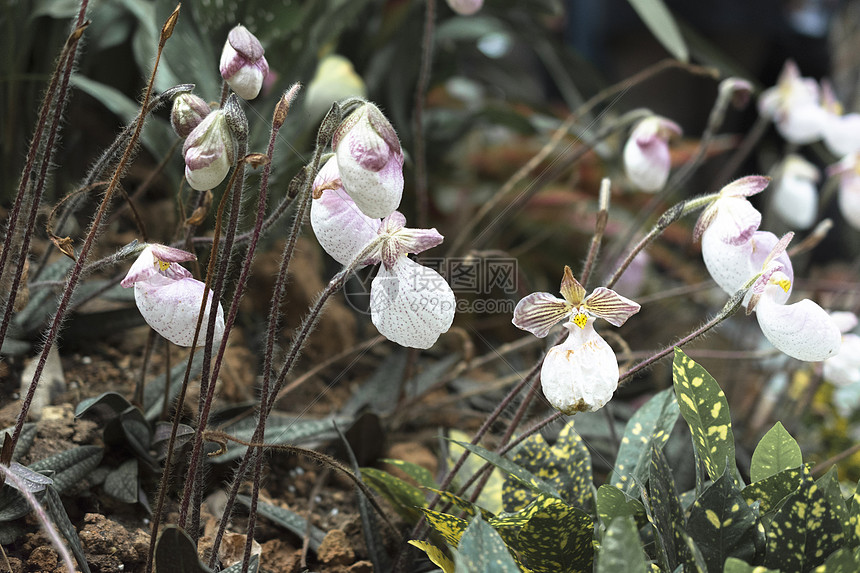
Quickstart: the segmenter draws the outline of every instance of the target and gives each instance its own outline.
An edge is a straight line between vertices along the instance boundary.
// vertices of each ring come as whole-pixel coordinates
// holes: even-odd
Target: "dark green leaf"
[[[827,473],[816,481],[816,484],[824,494],[832,510],[833,514],[843,525],[843,531],[846,540],[850,539],[852,532],[847,506],[845,501],[842,496],[842,491],[839,482],[836,466],[833,466]]]
[[[598,488],[597,495],[597,513],[601,521],[604,525],[609,524],[619,517],[632,517],[638,521],[645,518],[645,509],[641,501],[631,497],[620,489],[614,486],[604,484]]]
[[[55,472],[52,476],[56,490],[61,493],[80,482],[100,463],[104,450],[98,446],[80,446],[70,450],[56,454],[45,459],[37,461],[29,466],[30,469],[43,473],[48,470]]]
[[[406,367],[408,353],[404,349],[388,355],[376,370],[363,382],[355,393],[350,398],[340,411],[344,415],[355,415],[368,405],[372,411],[382,414],[391,412],[396,406],[397,400],[396,392],[390,392],[391,388],[398,387],[402,382]]]
[[[54,487],[48,486],[43,500],[45,508],[59,532],[66,540],[80,568],[83,573],[90,573],[89,566],[77,532],[70,520],[64,507],[59,495]]]
[[[138,502],[139,487],[138,474],[138,464],[137,459],[131,458],[109,473],[105,479],[103,486],[107,494],[119,500],[129,504]]]
[[[843,548],[833,552],[827,559],[825,563],[815,568],[813,573],[855,573],[860,570],[860,550],[853,548]]]
[[[554,446],[550,447],[539,433],[528,437],[513,453],[511,458],[513,462],[554,487],[568,504],[590,511],[593,507],[593,479],[590,454],[581,437],[573,430],[572,425],[565,425],[560,433]],[[504,511],[516,511],[526,506],[535,495],[529,488],[523,487],[518,479],[506,475],[502,493]]]
[[[804,468],[796,468],[783,471],[775,475],[752,484],[743,489],[741,493],[749,505],[756,501],[760,502],[760,514],[765,514],[776,508],[783,499],[800,487]]]
[[[802,465],[802,454],[799,446],[792,436],[788,433],[779,421],[762,437],[755,450],[752,457],[750,471],[750,478],[752,482],[756,482],[776,474],[785,469],[797,468]]]
[[[420,509],[426,505],[425,494],[418,488],[384,471],[373,468],[361,468],[362,478],[368,485],[389,501],[397,512],[405,519],[411,523],[417,522],[420,517]]]
[[[143,459],[154,465],[154,462],[149,450],[152,439],[152,434],[150,426],[139,409],[135,407],[131,407],[120,413],[120,423],[126,439],[131,446],[135,453]]]
[[[694,539],[707,565],[709,571],[721,571],[726,557],[734,556],[747,561],[753,561],[756,554],[755,537],[764,535],[764,531],[759,526],[756,516],[740,494],[730,473],[727,472],[715,482],[695,501],[690,512],[687,525],[687,532]]]
[[[730,556],[726,561],[723,569],[724,573],[780,573],[780,571],[758,566],[752,566],[741,560]]]
[[[843,524],[831,505],[826,494],[813,480],[808,471],[804,467],[801,485],[798,490],[788,496],[772,518],[767,531],[767,551],[763,565],[785,571],[808,571],[823,563],[832,552],[840,547],[844,540]]]
[[[695,447],[712,480],[717,480],[722,476],[728,463],[733,472],[735,467],[735,450],[730,413],[725,395],[716,380],[702,367],[685,355],[679,348],[675,348],[675,354],[673,364],[673,382],[681,413],[689,425]]]
[[[449,492],[426,487],[425,489],[439,496],[442,503],[447,504],[449,503],[453,505],[460,511],[464,513],[468,518],[472,518],[480,511],[484,519],[489,520],[495,516],[490,512],[463,498]]]
[[[657,444],[660,448],[666,443],[679,416],[679,408],[672,388],[668,388],[655,395],[636,411],[628,422],[618,450],[614,469],[607,482],[617,488],[621,489],[632,497],[638,497],[640,488],[648,478],[650,462],[649,456],[652,444]]]
[[[512,557],[507,547],[497,532],[480,517],[475,517],[462,534],[459,545],[455,554],[455,562],[457,571],[480,573],[519,573],[520,569]]]
[[[516,478],[534,492],[561,499],[560,495],[554,487],[508,459],[494,452],[489,451],[482,447],[465,442],[461,442],[456,440],[452,440],[453,442],[488,461],[506,473]]]
[[[630,4],[639,15],[652,33],[671,55],[677,59],[686,62],[689,58],[689,53],[685,42],[671,13],[662,0],[629,0]]]
[[[351,422],[353,418],[345,417],[316,419],[310,419],[273,413],[268,419],[263,443],[272,444],[304,444],[334,439],[338,437],[333,425],[333,420],[339,427],[347,427]],[[251,441],[256,428],[256,419],[251,416],[227,427],[222,430],[244,441]],[[237,446],[231,445],[227,452],[211,459],[215,462],[222,463],[234,460],[243,456],[247,448],[243,446]]]
[[[664,569],[674,571],[676,567],[688,563],[692,557],[682,534],[686,528],[686,519],[675,486],[671,471],[662,450],[658,449],[655,443],[651,445],[651,464],[647,492],[642,492],[648,517],[653,527],[659,551],[659,561]]]
[[[151,422],[161,418],[163,408],[165,387],[167,383],[167,375],[163,373],[146,384],[143,395],[143,403],[145,414],[145,418]],[[188,362],[187,357],[170,369],[170,383],[168,399],[168,404],[172,404],[180,392]],[[196,379],[202,369],[203,354],[202,350],[194,353],[188,380]]]
[[[595,573],[646,573],[646,557],[642,549],[637,526],[631,515],[621,515],[611,521],[603,536],[599,550],[596,554],[596,560]],[[601,504],[598,491],[598,506]]]
[[[308,524],[306,519],[289,510],[272,505],[262,501],[258,501],[257,506],[258,514],[263,516],[294,533],[302,539],[308,531]],[[325,532],[315,526],[310,525],[310,548],[316,552],[325,536]],[[240,495],[236,499],[249,508],[251,500],[248,496]]]
[[[82,400],[77,406],[75,410],[75,418],[80,417],[91,411],[98,408],[102,408],[108,411],[110,416],[115,416],[132,406],[125,397],[115,392],[106,392],[98,396]]]
[[[174,525],[166,525],[159,538],[156,545],[154,558],[155,568],[158,573],[210,573],[209,569],[199,560],[194,542],[186,532]]]
[[[521,530],[517,538],[517,547],[528,567],[540,571],[579,571],[592,569],[594,526],[592,517],[579,508],[572,507],[561,500],[553,498],[544,498],[535,512]]]
[[[256,573],[259,567],[259,555],[252,555],[249,561],[248,572],[251,573]],[[242,570],[243,561],[238,561],[238,562],[222,570],[221,569],[221,573],[240,573]]]
[[[379,461],[396,467],[405,473],[416,482],[417,485],[429,488],[437,487],[437,484],[431,472],[422,466],[406,461],[386,458]]]
[[[846,544],[851,547],[856,547],[860,546],[860,482],[853,493],[846,501],[849,530]]]
[[[462,535],[468,526],[468,522],[458,517],[437,511],[421,508],[427,522],[436,532],[440,534],[445,541],[454,548],[458,547]]]

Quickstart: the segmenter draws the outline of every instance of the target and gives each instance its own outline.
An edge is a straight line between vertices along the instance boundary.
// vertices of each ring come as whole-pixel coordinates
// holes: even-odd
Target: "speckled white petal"
[[[186,278],[179,280],[171,280],[159,275],[148,281],[135,282],[135,301],[146,322],[158,333],[175,344],[187,347],[192,345],[196,323],[205,287],[204,283],[192,278]],[[215,344],[219,343],[225,329],[223,309],[219,301],[217,308],[215,331]],[[205,330],[209,316],[208,301],[197,346],[205,344]],[[208,298],[211,302],[211,291]]]
[[[311,225],[320,244],[327,253],[343,265],[348,264],[372,241],[376,238],[381,221],[369,217],[362,212],[346,192],[341,188],[324,190],[319,198],[312,200],[310,215]],[[336,164],[333,156],[326,164],[316,179],[319,181],[325,170],[332,165],[336,171]]]
[[[383,218],[391,214],[400,204],[404,185],[403,172],[403,154],[389,151],[385,165],[376,171],[363,167],[350,150],[360,149],[367,143],[350,131],[337,147],[336,156],[344,188],[350,195],[358,206],[368,217]],[[382,139],[377,136],[378,142],[387,146]]]
[[[805,361],[821,361],[836,355],[840,351],[841,334],[835,323],[823,309],[811,300],[805,299],[793,304],[780,304],[774,300],[773,295],[783,290],[775,285],[768,285],[756,308],[756,315],[763,334],[777,349],[794,358]]]
[[[401,256],[391,269],[381,266],[371,285],[371,309],[372,321],[382,335],[403,346],[423,349],[431,347],[442,333],[447,332],[452,323],[455,311],[456,297],[445,279],[434,270],[419,264],[405,256]]]
[[[853,334],[845,334],[842,339],[841,349],[837,355],[825,360],[823,372],[824,379],[833,384],[839,386],[844,386],[860,383],[860,336]]]
[[[602,407],[610,400],[618,385],[619,375],[616,357],[610,346],[605,342],[593,328],[594,319],[590,318],[583,329],[569,322],[564,326],[570,330],[570,334],[565,342],[550,349],[542,365],[541,378],[543,393],[553,407],[566,414],[572,414],[583,411],[594,411]]]
[[[186,154],[186,161],[185,174],[189,185],[196,190],[208,190],[213,189],[219,185],[226,177],[232,166],[232,162],[226,153],[220,152],[215,155],[206,155],[205,151],[198,148],[190,149]],[[205,163],[204,166],[192,169],[187,163],[190,161]]]
[[[752,250],[752,242],[736,245],[731,245],[722,241],[717,232],[712,232],[709,226],[702,235],[701,243],[703,260],[709,273],[719,287],[731,295],[741,288],[751,276],[750,257]]]
[[[519,328],[527,331],[541,338],[545,337],[554,325],[571,314],[573,310],[573,305],[546,292],[538,292],[529,295],[520,300],[513,313],[512,323]]]
[[[779,217],[794,229],[808,229],[814,224],[817,214],[818,193],[815,185],[810,179],[787,175],[782,177],[773,195],[773,206]]]

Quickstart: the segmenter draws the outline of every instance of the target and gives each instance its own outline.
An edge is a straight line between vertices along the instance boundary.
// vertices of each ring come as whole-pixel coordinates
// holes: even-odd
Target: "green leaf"
[[[160,418],[163,410],[165,388],[167,381],[167,374],[163,373],[145,384],[143,396],[143,407],[146,419],[152,422]],[[168,405],[173,404],[181,389],[188,363],[188,357],[171,368],[170,373],[170,386],[168,392]],[[202,350],[194,353],[188,379],[192,380],[197,377],[202,370],[203,354]]]
[[[860,482],[853,493],[846,501],[849,531],[846,544],[851,547],[856,547],[860,546]]]
[[[70,520],[60,497],[56,490],[53,486],[47,486],[43,502],[48,514],[52,519],[58,530],[65,538],[80,568],[83,573],[90,573],[90,569],[79,537],[77,532]]]
[[[541,494],[524,508],[516,512],[506,513],[502,513],[497,516],[487,520],[499,533],[505,541],[511,547],[518,547],[518,535],[522,529],[535,514],[539,512],[541,508],[547,504],[549,499],[557,499],[550,496],[546,496]]]
[[[763,543],[764,529],[760,528],[756,515],[740,494],[731,474],[727,471],[702,494],[694,503],[690,512],[687,525],[687,532],[695,540],[709,571],[720,571],[727,556],[734,556],[747,561],[754,560],[757,548],[756,537],[760,536]]]
[[[443,573],[455,573],[455,566],[454,562],[443,550],[429,542],[418,540],[410,540],[408,543],[420,549],[426,553],[429,559],[443,571]]]
[[[257,510],[258,514],[296,534],[300,538],[304,538],[308,531],[308,524],[306,519],[295,513],[287,509],[275,506],[262,501],[258,501],[257,506]],[[313,551],[317,551],[326,533],[314,525],[310,525],[310,530],[309,546]],[[236,499],[247,507],[250,507],[251,501],[250,497],[243,495],[238,495]]]
[[[364,381],[341,409],[340,412],[345,415],[357,415],[363,408],[368,407],[374,412],[381,414],[391,413],[397,406],[397,392],[391,392],[390,388],[397,387],[402,383],[407,363],[408,352],[402,350],[389,354],[374,372]]]
[[[664,570],[673,571],[680,565],[687,564],[692,558],[682,533],[686,530],[686,519],[679,499],[670,468],[662,451],[652,443],[650,472],[647,490],[642,492],[648,517],[653,527],[659,551],[659,561]]]
[[[572,425],[565,425],[559,435],[555,444],[551,448],[539,433],[528,437],[513,453],[511,458],[513,462],[554,487],[561,493],[562,499],[571,505],[590,511],[593,507],[593,479],[590,454],[581,437],[573,430]],[[505,511],[515,511],[526,506],[536,495],[529,489],[523,487],[518,479],[506,475],[502,492],[502,503]]]
[[[41,473],[50,470],[55,472],[52,476],[56,490],[61,494],[72,486],[76,485],[98,466],[103,456],[103,449],[98,446],[81,446],[59,453],[31,464],[28,468]]]
[[[840,547],[844,540],[843,525],[830,503],[825,492],[814,482],[809,472],[804,467],[801,485],[797,491],[788,496],[771,520],[767,533],[767,551],[763,565],[785,571],[808,571],[824,562],[828,555]]]
[[[823,492],[831,508],[834,515],[843,525],[843,532],[847,541],[851,538],[852,532],[847,506],[845,501],[842,496],[842,492],[838,477],[837,469],[834,465],[827,473],[816,481],[816,484]]]
[[[756,482],[776,474],[785,469],[797,468],[802,465],[802,454],[799,446],[792,436],[788,433],[779,421],[764,435],[756,447],[751,460],[750,477],[752,482]]]
[[[719,385],[706,370],[684,354],[682,350],[676,347],[673,363],[673,382],[681,413],[689,425],[695,447],[712,480],[716,481],[723,474],[728,463],[734,472],[735,465],[735,450],[730,413],[725,395]]]
[[[796,468],[785,470],[775,475],[751,484],[743,489],[741,493],[749,505],[758,501],[760,505],[760,513],[765,514],[776,508],[783,499],[800,487],[802,479],[804,468]]]
[[[646,573],[646,557],[643,551],[636,523],[630,515],[622,515],[610,521],[603,537],[599,549],[596,554],[596,560],[595,573],[615,573],[623,571],[629,573]],[[598,506],[601,504],[598,491]]]
[[[604,484],[598,488],[597,495],[597,514],[604,525],[609,524],[619,517],[631,517],[639,521],[645,518],[645,508],[641,501],[631,497],[620,489],[614,486]]]
[[[385,458],[379,461],[396,467],[405,473],[411,478],[420,486],[431,488],[437,487],[437,484],[431,472],[422,466],[414,463],[401,460]]]
[[[139,409],[132,406],[121,413],[119,418],[122,430],[125,437],[134,452],[143,459],[147,461],[152,465],[156,465],[149,451],[152,439],[152,431],[147,421]]]
[[[758,566],[753,566],[739,559],[730,556],[725,563],[723,571],[725,573],[780,573],[780,571]]]
[[[19,461],[21,457],[28,453],[37,435],[37,423],[25,423],[22,428],[22,432],[19,436],[19,439],[12,456],[12,461]],[[15,426],[10,426],[0,431],[0,444],[6,433],[12,434]]]
[[[187,533],[177,526],[166,525],[157,541],[154,558],[155,568],[159,573],[210,573],[209,569],[199,560],[194,542]]]
[[[338,438],[337,433],[334,429],[333,422],[342,427],[348,426],[353,419],[349,417],[310,419],[273,413],[268,419],[263,442],[270,444],[299,444],[329,440]],[[226,427],[223,431],[245,441],[251,441],[255,432],[257,421],[252,415]],[[246,450],[246,446],[231,446],[227,452],[211,459],[215,462],[222,463],[235,460],[243,456]]]
[[[494,515],[485,509],[463,498],[449,492],[432,488],[424,488],[428,491],[437,494],[444,503],[449,503],[453,505],[459,510],[465,513],[468,518],[474,517],[479,511],[485,520],[493,519]]]
[[[557,490],[552,486],[525,469],[519,466],[510,460],[494,452],[489,451],[482,447],[465,442],[451,440],[456,444],[485,459],[503,471],[517,479],[534,492],[561,499],[561,497]]]
[[[544,498],[537,510],[523,527],[517,538],[517,547],[529,568],[540,571],[579,571],[592,569],[594,526],[592,517],[579,508],[572,507],[561,500],[553,498]]]
[[[476,500],[477,504],[494,513],[498,513],[503,510],[502,499],[502,492],[504,481],[504,473],[497,468],[493,468],[490,476],[485,486]],[[479,457],[470,455],[465,460],[450,489],[458,489],[461,484],[476,473],[485,465],[485,461]],[[452,428],[448,433],[450,443],[448,453],[448,463],[450,467],[455,465],[465,450],[457,442],[469,442],[471,437],[464,432]],[[473,493],[477,484],[473,484],[465,490],[464,495],[469,496]]]
[[[468,522],[458,517],[437,511],[424,508],[420,508],[423,512],[427,522],[436,532],[440,534],[447,543],[453,547],[458,547],[462,535],[468,526]]]
[[[115,392],[106,392],[95,397],[85,399],[78,403],[74,414],[76,418],[83,416],[91,410],[102,407],[107,410],[114,416],[115,416],[132,406],[128,400],[120,394]]]
[[[361,468],[361,477],[367,484],[385,498],[402,517],[411,523],[416,523],[420,517],[420,509],[426,506],[425,494],[418,488],[385,471],[374,468]]]
[[[259,567],[259,555],[252,555],[249,560],[248,573],[256,573]],[[241,560],[236,563],[222,570],[221,569],[221,573],[240,573],[242,569],[243,562]]]
[[[473,573],[519,573],[520,569],[497,532],[480,517],[475,517],[462,534],[458,548],[455,554],[456,570]]]
[[[137,503],[139,492],[138,464],[137,459],[133,458],[126,461],[117,468],[111,471],[105,479],[103,487],[106,493],[119,500],[130,504]]]
[[[668,439],[679,415],[679,407],[672,388],[668,388],[655,395],[636,411],[627,423],[616,458],[614,470],[606,482],[636,498],[648,477],[650,460],[649,455],[653,443],[662,448]]]
[[[655,37],[667,50],[673,56],[677,59],[686,62],[689,58],[689,53],[686,44],[672,15],[662,0],[629,0],[630,4],[638,14]]]
[[[813,569],[813,573],[855,573],[860,570],[860,550],[849,548],[842,548],[832,553],[823,564]]]

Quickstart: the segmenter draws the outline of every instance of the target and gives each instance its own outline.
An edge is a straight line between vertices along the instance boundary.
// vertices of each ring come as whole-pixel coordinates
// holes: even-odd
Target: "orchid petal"
[[[750,261],[753,246],[751,241],[738,245],[728,244],[722,241],[718,233],[712,233],[710,227],[703,233],[701,243],[703,260],[709,273],[718,286],[731,295],[737,292],[759,268],[754,270],[751,266]]]
[[[627,298],[622,296],[610,289],[603,287],[598,287],[585,299],[583,307],[591,314],[597,317],[602,318],[614,326],[619,327],[623,325],[629,317],[638,312],[641,308],[639,304]]]
[[[763,334],[776,348],[788,355],[802,361],[820,361],[836,355],[839,351],[841,342],[841,333],[832,319],[820,306],[808,299],[789,305],[781,304],[775,300],[773,295],[783,291],[777,285],[769,285],[765,290],[756,308],[756,315]]]
[[[718,206],[717,212],[707,230],[712,234],[716,234],[723,243],[737,245],[747,242],[759,226],[761,222],[761,213],[753,207],[751,203],[744,198],[728,196],[717,200]]]
[[[386,338],[403,346],[423,349],[431,347],[442,333],[447,332],[453,320],[456,302],[455,295],[445,279],[434,270],[419,264],[405,256],[401,256],[391,268],[381,266],[371,285],[371,314],[373,323]]]
[[[515,309],[513,315],[512,323],[519,328],[530,332],[536,336],[542,338],[546,336],[554,325],[571,314],[574,308],[572,304],[545,292],[539,292],[531,294],[520,300]]]
[[[830,315],[832,319],[842,333],[847,333],[853,330],[858,324],[858,318],[855,313],[847,311],[831,311]]]
[[[585,298],[586,292],[585,288],[579,283],[573,275],[570,267],[566,265],[564,269],[564,273],[560,288],[560,291],[565,300],[573,306],[579,306]]]
[[[158,244],[150,244],[142,251],[129,270],[125,278],[121,281],[121,285],[126,288],[132,287],[135,282],[149,280],[157,274],[173,280],[177,280],[193,276],[188,270],[176,263],[181,262],[196,260],[196,256],[186,251]]]
[[[165,277],[157,276],[148,281],[139,281],[134,284],[136,304],[147,323],[162,336],[177,345],[187,347],[192,345],[195,330],[205,287],[204,283],[192,278],[186,278],[179,280],[171,280]],[[225,329],[223,309],[219,301],[217,308],[215,331],[215,344],[219,343]],[[209,317],[209,306],[212,295],[210,290],[203,319],[201,334],[198,339],[198,346],[205,344],[205,330]]]
[[[860,114],[854,113],[843,115],[837,115],[831,114],[824,123],[823,132],[824,143],[833,154],[840,157],[860,151]]]
[[[604,406],[611,398],[618,385],[619,375],[616,357],[610,346],[594,330],[592,317],[581,330],[568,323],[564,326],[571,332],[565,342],[550,349],[543,363],[541,373],[541,382],[544,395],[553,407],[565,414],[571,414],[584,411],[594,411]]]
[[[638,188],[644,191],[653,192],[662,189],[667,181],[671,166],[671,159],[669,150],[668,139],[672,133],[680,133],[680,129],[674,122],[654,116],[641,121],[633,130],[625,145],[623,152],[623,158],[626,173],[631,182]]]
[[[814,224],[817,214],[818,195],[815,184],[808,179],[786,174],[781,178],[773,196],[773,203],[775,211],[788,224],[798,229],[807,229]]]
[[[853,334],[847,334],[843,336],[841,348],[838,354],[824,361],[823,376],[829,382],[837,386],[845,386],[860,383],[860,336]]]
[[[860,173],[856,172],[856,166],[854,171],[842,173],[840,180],[838,198],[838,202],[841,214],[850,225],[856,229],[860,229]],[[848,156],[856,158],[857,154],[853,156]]]

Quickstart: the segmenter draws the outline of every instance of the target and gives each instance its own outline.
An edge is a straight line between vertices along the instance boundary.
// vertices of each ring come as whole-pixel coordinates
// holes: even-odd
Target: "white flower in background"
[[[841,349],[837,355],[825,360],[823,372],[824,379],[837,386],[847,386],[860,383],[860,336],[851,332],[858,325],[858,317],[852,312],[831,312],[830,316],[842,334],[842,342]]]
[[[173,101],[171,112],[171,125],[178,136],[184,139],[210,114],[211,110],[208,104],[200,97],[190,93],[182,93],[176,97]]]
[[[515,308],[512,321],[514,325],[539,337],[545,337],[553,326],[561,320],[571,317],[563,326],[570,331],[566,341],[550,349],[542,365],[541,380],[544,395],[553,407],[566,414],[572,414],[579,411],[594,411],[602,407],[610,400],[618,385],[619,375],[616,357],[611,348],[593,328],[595,318],[603,318],[615,326],[622,326],[629,317],[639,311],[640,305],[604,287],[599,287],[586,297],[584,288],[573,276],[570,268],[566,265],[560,289],[563,300],[544,292],[533,293],[522,299]]]
[[[158,244],[149,244],[140,254],[121,283],[124,288],[134,287],[136,304],[145,320],[155,331],[178,346],[191,347],[206,284],[193,278],[190,272],[178,263],[197,259],[192,253]],[[225,326],[222,305],[217,305],[214,342],[218,344],[223,335]],[[205,344],[205,330],[209,317],[209,306],[212,295],[210,291],[204,313],[201,332],[197,346]]]
[[[483,4],[483,0],[447,0],[449,7],[458,14],[463,15],[471,15],[479,11]]]
[[[220,62],[220,72],[222,77],[236,94],[246,100],[250,100],[257,97],[269,72],[269,67],[264,55],[264,50],[262,45],[256,37],[242,25],[237,25],[229,33],[222,52]]]
[[[823,125],[823,139],[825,144],[834,155],[840,157],[860,151],[860,113],[844,113],[842,105],[837,99],[829,82],[822,81],[822,97],[821,104],[825,112],[825,121]]]
[[[186,165],[185,170],[186,179],[191,187],[196,190],[206,190],[213,189],[222,182],[227,175],[234,162],[235,150],[235,142],[222,110],[216,110],[207,115],[191,132],[186,139],[183,148],[183,153]]]
[[[759,110],[761,114],[773,120],[779,133],[789,142],[797,144],[806,144],[822,138],[822,131],[827,114],[820,105],[818,84],[814,79],[801,77],[797,65],[789,59],[785,64],[778,80],[777,85],[762,92],[759,101]]]
[[[314,75],[307,87],[303,104],[311,120],[316,121],[323,117],[330,108],[333,101],[338,101],[352,97],[365,98],[367,90],[363,79],[357,74],[351,61],[342,55],[336,54],[329,54],[320,60]]]
[[[396,211],[382,220],[371,218],[360,211],[350,195],[345,192],[335,161],[332,157],[315,178],[313,189],[314,197],[311,207],[311,224],[322,247],[341,264],[349,264],[371,244],[378,244],[362,265],[382,263],[370,289],[370,308],[372,322],[386,338],[403,346],[428,349],[452,324],[456,303],[455,295],[445,279],[434,270],[417,263],[406,255],[422,252],[441,243],[444,238],[434,229],[411,229],[405,227],[405,217]]]
[[[808,229],[814,224],[817,214],[818,194],[816,184],[821,176],[818,168],[798,155],[793,154],[786,157],[780,169],[780,174],[772,200],[774,210],[780,218],[793,228],[800,229]]]
[[[643,191],[653,192],[658,191],[664,187],[669,175],[671,164],[669,145],[669,140],[672,136],[681,134],[681,128],[675,123],[665,118],[658,116],[651,116],[640,121],[633,129],[623,151],[623,158],[626,173],[632,184]]]
[[[342,122],[333,135],[332,143],[344,188],[361,211],[369,217],[378,218],[387,217],[399,206],[404,185],[403,172],[404,157],[399,140],[392,126],[375,105],[366,101]]]
[[[860,151],[845,156],[840,162],[829,167],[828,174],[839,177],[839,184],[838,201],[841,213],[848,223],[854,228],[860,230]]]

